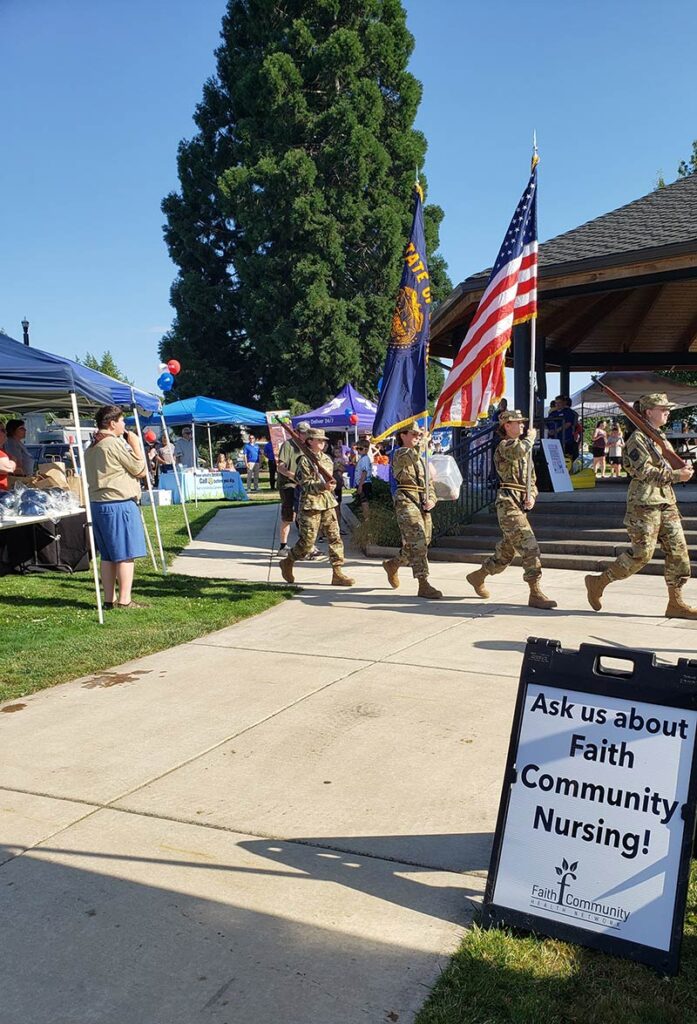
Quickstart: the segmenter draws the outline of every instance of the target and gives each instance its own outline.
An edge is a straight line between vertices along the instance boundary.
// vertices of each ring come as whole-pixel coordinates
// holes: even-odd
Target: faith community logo
[[[532,883],[529,905],[544,914],[565,917],[576,923],[590,923],[610,930],[621,931],[622,927],[628,920],[631,912],[624,907],[593,898],[571,886],[578,880],[579,861],[569,862],[563,857],[561,865],[555,865],[557,880],[551,883]]]

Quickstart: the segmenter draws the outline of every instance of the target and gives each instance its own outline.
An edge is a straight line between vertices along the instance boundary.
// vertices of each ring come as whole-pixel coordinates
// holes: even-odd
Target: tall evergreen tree
[[[82,360],[77,357],[75,361],[92,369],[99,371],[125,383],[132,384],[133,382],[126,377],[122,370],[119,369],[110,351],[107,349],[99,359],[93,354],[88,352]]]
[[[161,345],[162,358],[177,357],[187,369],[179,388],[280,407],[294,399],[315,405],[348,381],[374,396],[383,361],[411,216],[411,199],[415,170],[424,163],[426,138],[413,128],[422,86],[406,69],[413,45],[400,0],[251,0],[229,0],[217,56],[217,76],[207,82],[195,118],[199,133],[179,148],[180,193],[171,193],[163,202],[166,241],[179,273],[171,291],[176,321]],[[444,261],[436,253],[442,210],[427,205],[424,217],[434,300],[451,290]]]

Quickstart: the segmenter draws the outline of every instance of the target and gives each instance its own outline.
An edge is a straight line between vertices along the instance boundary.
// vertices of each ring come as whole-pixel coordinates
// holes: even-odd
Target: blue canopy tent
[[[21,414],[30,411],[46,411],[70,404],[72,410],[81,466],[85,466],[80,424],[80,413],[89,413],[104,405],[132,405],[137,416],[137,406],[148,412],[159,410],[160,401],[157,397],[80,364],[70,359],[27,346],[0,332],[0,407],[6,412]],[[103,615],[88,486],[84,471],[81,477],[98,609],[99,621],[103,624]],[[166,567],[157,517],[148,475],[147,479],[164,572]]]
[[[345,431],[354,428],[362,433],[371,434],[377,408],[375,403],[361,395],[351,384],[346,384],[335,397],[315,410],[292,417],[292,422],[295,427],[302,421],[309,422],[312,427]],[[353,413],[357,416],[357,423],[352,423],[350,418]]]
[[[263,412],[217,399],[200,396],[196,396],[163,405],[162,415],[168,426],[192,425],[193,441],[195,448],[195,425],[207,426],[210,461],[213,462],[210,426],[222,424],[267,427],[267,420]]]
[[[71,393],[75,394],[78,410],[86,414],[103,405],[112,404],[130,406],[135,405],[147,412],[156,412],[161,403],[157,397],[66,358],[27,346],[0,332],[0,408],[7,412],[43,411],[53,409],[68,401]]]

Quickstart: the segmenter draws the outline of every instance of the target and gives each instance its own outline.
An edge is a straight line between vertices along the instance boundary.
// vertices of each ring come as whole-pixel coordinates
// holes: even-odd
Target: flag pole
[[[531,331],[530,365],[529,378],[529,426],[534,428],[536,377],[536,331],[537,317],[533,316],[530,321]],[[526,494],[527,502],[530,503],[532,492],[532,476],[533,460],[531,447],[528,462],[526,488]],[[531,164],[531,171],[535,168],[539,160],[536,137],[536,131],[533,130],[533,152]]]
[[[425,482],[424,501],[427,506],[430,502],[430,455],[429,451],[430,439],[430,427],[428,409],[428,365],[430,333],[430,326],[427,336],[426,350],[424,354],[424,392],[426,409],[424,438],[425,442],[424,460],[425,466]],[[416,169],[415,180],[416,188],[422,196],[419,176],[418,165]],[[430,324],[430,307],[427,307],[427,314]]]

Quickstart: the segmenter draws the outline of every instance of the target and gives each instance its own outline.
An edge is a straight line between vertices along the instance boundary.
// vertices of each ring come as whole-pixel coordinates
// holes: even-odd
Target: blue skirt
[[[91,502],[91,507],[96,547],[103,560],[111,562],[120,562],[146,556],[145,538],[138,505],[132,500],[106,502]]]

